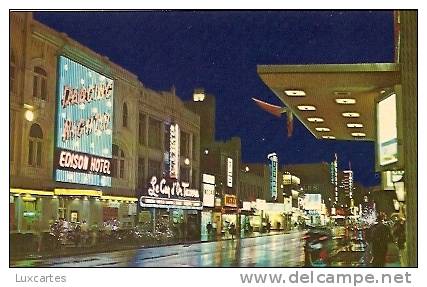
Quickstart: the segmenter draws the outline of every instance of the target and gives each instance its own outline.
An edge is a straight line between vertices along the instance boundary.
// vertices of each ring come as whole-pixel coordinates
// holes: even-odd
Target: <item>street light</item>
[[[187,158],[186,157],[184,161],[185,165],[189,165],[190,164],[190,160]]]
[[[245,172],[249,172],[249,170],[250,170],[248,166],[245,167]]]

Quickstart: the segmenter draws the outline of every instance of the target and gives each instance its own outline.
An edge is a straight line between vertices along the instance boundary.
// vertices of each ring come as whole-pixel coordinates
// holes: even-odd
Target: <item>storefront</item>
[[[233,224],[236,229],[236,230],[240,230],[240,223],[238,219],[238,214],[237,197],[234,195],[225,194],[227,195],[224,195],[224,203],[222,208],[221,219],[221,234],[224,235],[230,235],[229,230],[230,232],[230,228]]]
[[[24,233],[29,232],[48,231],[51,223],[60,218],[73,223],[79,223],[86,221],[90,226],[102,228],[105,222],[112,220],[116,220],[120,223],[120,227],[133,226],[136,214],[136,198],[129,197],[103,196],[102,191],[92,190],[66,189],[56,189],[53,191],[46,191],[19,189],[10,189],[11,231]]]
[[[203,209],[198,190],[189,188],[187,183],[182,183],[177,180],[167,179],[163,178],[158,181],[157,177],[153,176],[150,181],[149,187],[143,191],[142,195],[139,199],[139,225],[149,231],[153,231],[164,233],[170,233],[170,235],[179,240],[191,240],[200,239],[201,211]]]
[[[280,203],[266,203],[265,214],[266,222],[270,224],[270,229],[273,230],[283,230],[285,227],[285,214],[284,216],[285,209],[285,205]]]
[[[202,174],[202,182],[203,204],[203,210],[201,213],[201,224],[200,228],[201,232],[201,239],[206,240],[210,239],[215,233],[216,231],[214,228],[214,216],[213,216],[215,204],[215,176],[207,174]],[[209,231],[208,225],[211,229]]]

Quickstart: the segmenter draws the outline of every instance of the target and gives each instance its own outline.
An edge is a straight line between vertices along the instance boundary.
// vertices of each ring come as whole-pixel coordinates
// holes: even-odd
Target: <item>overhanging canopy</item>
[[[324,64],[302,65],[258,65],[257,71],[262,80],[308,129],[317,139],[364,140],[375,140],[375,100],[382,92],[400,83],[399,65],[392,63],[374,63],[372,64]],[[359,117],[344,117],[342,113],[352,113],[351,115]],[[343,103],[338,103],[336,99],[341,99]]]

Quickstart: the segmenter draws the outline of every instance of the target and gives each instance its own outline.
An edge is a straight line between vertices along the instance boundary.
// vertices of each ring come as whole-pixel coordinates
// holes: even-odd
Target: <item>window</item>
[[[137,177],[138,183],[137,181],[138,187],[143,187],[145,183],[144,181],[145,169],[145,162],[143,158],[138,158],[138,172]]]
[[[181,167],[180,172],[180,178],[182,182],[186,182],[189,183],[190,181],[190,168],[186,167]]]
[[[149,160],[148,165],[148,175],[150,178],[154,176],[158,177],[157,178],[161,177],[161,163],[158,161],[153,160]]]
[[[41,167],[42,165],[42,153],[43,133],[41,127],[37,124],[33,124],[30,129],[29,140],[28,164],[30,166],[37,167]]]
[[[199,151],[196,147],[197,145],[197,138],[193,133],[192,142],[192,156],[193,160],[196,160],[197,159],[197,155]]]
[[[146,122],[146,117],[143,113],[139,113],[139,129],[138,127],[139,144],[143,145],[145,144],[145,140]]]
[[[197,170],[193,169],[192,176],[192,183],[191,181],[192,187],[197,188],[198,188],[198,182],[197,180],[198,174]]]
[[[122,126],[124,127],[128,127],[128,113],[127,104],[125,103],[123,104],[122,115]]]
[[[35,68],[34,66],[33,85],[33,97],[39,98],[43,100],[47,100],[47,75],[46,71],[42,68],[38,66],[36,66]]]
[[[189,156],[190,136],[188,133],[181,131],[180,136],[180,152],[181,156],[188,158]]]
[[[149,121],[149,130],[148,137],[149,135],[148,142],[149,147],[159,149],[161,148],[161,122],[157,120],[150,118]]]
[[[113,160],[112,165],[112,176],[118,178],[124,179],[125,177],[125,155],[123,151],[118,146],[113,144],[112,149]]]
[[[10,70],[9,74],[10,80],[10,92],[15,92],[15,88],[16,70],[16,63],[14,54],[12,52],[10,60]]]

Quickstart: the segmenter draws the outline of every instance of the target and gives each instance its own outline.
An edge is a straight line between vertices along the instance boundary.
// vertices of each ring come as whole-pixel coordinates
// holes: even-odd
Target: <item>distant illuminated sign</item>
[[[278,164],[278,158],[276,154],[277,153],[272,153],[267,156],[270,161],[269,165],[270,169],[270,194],[271,192],[272,199],[277,199],[277,188],[278,182],[277,184],[278,178],[277,180]]]
[[[306,210],[314,210],[321,211],[322,207],[321,196],[321,194],[305,194],[304,199],[304,203],[303,203],[305,211]]]
[[[392,94],[381,101],[377,103],[377,138],[378,152],[379,162],[380,166],[384,166],[398,161],[397,128],[397,119],[396,94]]]
[[[228,187],[232,187],[233,177],[233,160],[231,158],[227,158],[227,185]]]
[[[202,177],[203,202],[203,206],[210,207],[214,207],[215,205],[215,176],[207,174],[203,174]]]
[[[170,145],[169,150],[169,163],[170,177],[178,179],[179,178],[180,166],[180,130],[178,125],[176,124],[172,124],[169,128],[170,131],[169,136]]]
[[[224,195],[224,206],[235,207],[237,207],[237,197],[234,195]]]
[[[113,104],[113,80],[61,55],[58,60],[58,86],[56,118],[56,146],[54,158],[55,181],[101,186],[111,186],[112,130]]]

